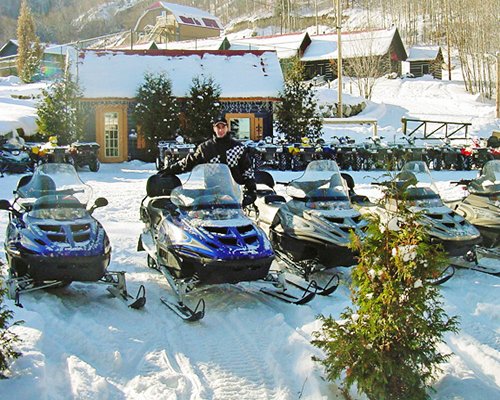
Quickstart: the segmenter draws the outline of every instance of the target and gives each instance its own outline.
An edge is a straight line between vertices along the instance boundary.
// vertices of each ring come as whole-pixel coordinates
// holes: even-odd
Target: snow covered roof
[[[155,45],[160,49],[167,49],[172,50],[176,49],[187,50],[221,50],[225,37],[219,37],[217,38],[213,38],[199,39],[180,41],[170,41],[166,43],[160,43]]]
[[[390,29],[363,31],[346,33],[342,33],[341,39],[342,51],[342,58],[352,58],[371,55],[382,55],[387,53],[397,31],[394,26]],[[310,35],[311,43],[306,49],[303,56],[301,57],[301,61],[311,61],[320,60],[337,59],[337,34],[331,33],[330,34],[314,35]]]
[[[85,98],[134,98],[138,87],[144,82],[144,73],[155,73],[166,72],[172,82],[173,96],[184,97],[188,94],[193,78],[200,76],[210,77],[221,87],[221,98],[277,98],[283,86],[283,75],[276,53],[271,51],[202,51],[168,50],[135,51],[113,50],[93,50],[87,49],[79,53],[76,73]]]
[[[303,32],[299,33],[295,33],[289,34],[268,36],[254,37],[234,39],[230,40],[231,45],[230,50],[273,50],[277,52],[278,58],[283,59],[293,57],[299,54],[299,51],[302,45],[308,36],[308,32]]]
[[[439,46],[417,46],[409,48],[409,52],[408,57],[405,61],[414,61],[431,60],[435,60],[439,54],[440,48]]]
[[[221,30],[223,29],[222,25],[219,19],[211,14],[197,8],[171,3],[160,1],[158,1],[147,8],[143,16],[150,11],[161,8],[169,11],[175,18],[178,24],[185,25],[198,26],[206,28]],[[142,19],[142,17],[138,20]]]

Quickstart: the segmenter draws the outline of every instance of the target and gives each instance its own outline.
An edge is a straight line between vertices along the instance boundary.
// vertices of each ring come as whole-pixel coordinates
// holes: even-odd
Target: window
[[[218,29],[219,27],[216,21],[212,19],[208,18],[202,18],[202,20],[205,24],[205,26],[213,28],[217,28]]]
[[[250,118],[234,118],[230,119],[230,128],[231,130],[234,134],[237,139],[246,139],[246,140],[250,139],[251,127],[251,123]]]
[[[188,24],[194,25],[195,23],[193,19],[193,18],[183,16],[179,16],[180,19],[183,23]]]
[[[118,112],[108,112],[104,114],[104,141],[105,157],[119,157],[119,140],[118,117]]]

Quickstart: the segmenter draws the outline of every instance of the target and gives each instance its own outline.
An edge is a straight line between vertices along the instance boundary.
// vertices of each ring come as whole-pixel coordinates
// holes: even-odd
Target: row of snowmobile
[[[429,167],[435,170],[463,170],[480,169],[487,161],[500,158],[500,150],[496,147],[487,147],[477,144],[469,146],[455,146],[445,142],[426,143],[425,145],[415,145],[415,138],[405,137],[408,143],[390,143],[384,142],[382,137],[373,137],[363,143],[356,143],[353,139],[347,137],[334,137],[331,142],[326,143],[321,137],[314,144],[306,136],[298,143],[282,143],[269,137],[258,142],[250,141],[245,143],[252,153],[255,169],[304,170],[310,161],[322,159],[330,159],[336,161],[341,170],[350,170],[354,171],[380,169],[399,170],[407,161],[425,161]]]
[[[356,256],[348,246],[351,232],[363,237],[366,233],[367,222],[361,215],[374,212],[387,220],[396,217],[395,199],[375,203],[354,191],[354,181],[349,174],[342,173],[333,160],[317,160],[310,163],[299,178],[284,183],[287,195],[278,194],[272,174],[267,171],[256,171],[257,201],[243,210],[241,189],[233,180],[226,164],[203,164],[195,167],[184,182],[177,176],[152,175],[146,183],[146,195],[141,202],[140,217],[145,226],[138,242],[138,250],[147,252],[147,266],[161,272],[170,287],[161,298],[162,302],[184,320],[195,321],[205,316],[205,301],[196,290],[204,286],[249,282],[261,292],[288,303],[305,304],[317,296],[328,296],[337,289],[340,279],[338,267],[348,267],[356,263]],[[9,267],[9,294],[18,304],[21,293],[42,288],[63,286],[75,281],[101,282],[107,284],[109,291],[136,309],[145,305],[145,287],[140,285],[135,298],[127,292],[124,274],[108,271],[112,247],[102,225],[91,216],[94,210],[108,203],[101,197],[90,206],[88,189],[70,164],[42,164],[33,174],[20,178],[13,203],[6,200],[0,201],[0,208],[9,211],[10,218],[6,233],[5,250]],[[425,162],[408,162],[392,180],[404,187],[413,211],[423,212],[422,223],[428,226],[431,240],[441,245],[449,253],[451,266],[464,266],[462,261],[483,272],[497,273],[480,265],[480,255],[498,255],[500,217],[498,196],[500,191],[500,161],[493,161],[484,166],[480,177],[467,183],[468,196],[458,202],[446,205],[438,194]],[[452,277],[455,269],[449,268],[432,283],[443,283]]]

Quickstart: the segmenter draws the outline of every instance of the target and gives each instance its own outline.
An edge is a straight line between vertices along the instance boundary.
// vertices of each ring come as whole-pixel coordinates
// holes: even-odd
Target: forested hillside
[[[341,0],[343,32],[371,28],[385,28],[396,25],[406,46],[418,44],[437,44],[454,51],[461,64],[467,89],[473,93],[480,92],[491,98],[495,79],[495,55],[500,48],[500,36],[498,32],[500,13],[497,0]],[[170,0],[175,3],[193,6],[210,12],[219,17],[226,27],[226,34],[250,28],[256,34],[276,34],[299,31],[312,26],[319,33],[335,29],[337,18],[336,0]],[[133,28],[138,18],[147,6],[156,0],[27,0],[35,17],[37,34],[42,42],[63,43],[86,39]],[[16,36],[17,16],[21,0],[1,0],[0,5],[0,45]]]

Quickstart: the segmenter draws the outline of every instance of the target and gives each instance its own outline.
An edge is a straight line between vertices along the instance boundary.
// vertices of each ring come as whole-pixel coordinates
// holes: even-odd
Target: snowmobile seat
[[[351,202],[355,204],[363,204],[370,203],[370,201],[368,197],[364,195],[360,195],[356,193],[355,194],[354,187],[355,185],[352,176],[346,173],[341,173],[342,178],[344,179],[348,187],[349,191],[349,197]]]
[[[181,186],[181,182],[179,178],[175,175],[161,176],[157,174],[149,177],[146,186],[146,192],[148,197],[170,196],[172,190],[177,187]]]
[[[272,189],[274,188],[275,184],[274,180],[271,174],[266,171],[262,171],[258,170],[256,171],[255,172],[255,181],[257,185],[260,184],[264,185]]]
[[[147,212],[149,216],[150,221],[153,226],[159,223],[164,215],[171,214],[176,211],[176,206],[172,202],[169,196],[160,196],[155,198],[151,199],[147,205]]]
[[[29,174],[31,175],[25,175],[20,178],[17,184],[17,188],[16,191],[20,188],[24,186],[29,183],[33,175]]]

